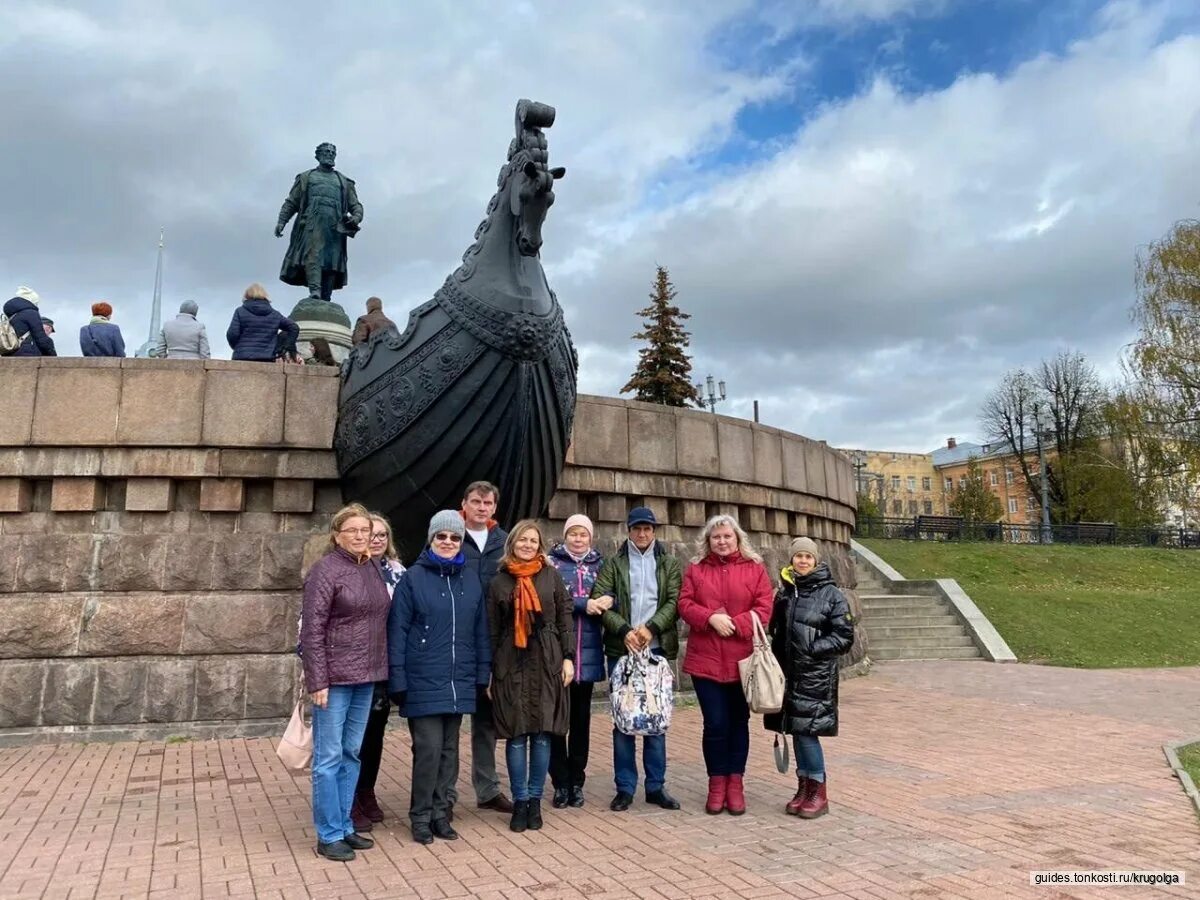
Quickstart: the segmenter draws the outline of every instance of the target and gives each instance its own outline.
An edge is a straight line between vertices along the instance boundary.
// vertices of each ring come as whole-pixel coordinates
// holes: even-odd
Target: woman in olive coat
[[[764,716],[765,727],[793,738],[798,780],[798,790],[786,807],[786,813],[812,819],[828,812],[825,762],[818,737],[838,734],[838,659],[852,646],[854,638],[853,622],[846,597],[836,586],[815,542],[808,538],[797,538],[791,544],[791,564],[781,571],[781,585],[775,597],[770,626],[772,649],[784,672],[786,684],[782,711]]]
[[[574,676],[574,648],[571,600],[560,575],[545,557],[546,543],[535,520],[523,520],[509,533],[499,571],[489,584],[488,613],[492,650],[492,681],[489,690],[497,736],[507,738],[506,754],[514,805],[510,828],[515,832],[542,828],[541,800],[550,760],[551,735],[565,735],[569,725],[569,697],[567,688]]]

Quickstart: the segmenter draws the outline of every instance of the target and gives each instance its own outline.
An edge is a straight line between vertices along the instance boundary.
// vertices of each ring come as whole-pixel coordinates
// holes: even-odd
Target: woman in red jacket
[[[691,626],[682,670],[691,676],[703,716],[703,752],[710,783],[705,812],[716,815],[726,809],[735,816],[745,812],[743,780],[749,747],[749,709],[740,684],[738,661],[751,655],[753,633],[752,612],[765,624],[770,620],[774,591],[761,557],[750,547],[747,536],[733,516],[719,515],[710,519],[703,530],[696,557],[685,573],[678,603],[679,615]]]

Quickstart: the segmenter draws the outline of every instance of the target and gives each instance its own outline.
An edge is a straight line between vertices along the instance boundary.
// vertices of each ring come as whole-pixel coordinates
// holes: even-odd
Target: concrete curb
[[[875,570],[879,577],[891,587],[896,587],[917,593],[930,593],[946,601],[964,626],[984,657],[990,661],[1006,663],[1019,661],[1016,656],[999,633],[956,580],[948,579],[909,580],[876,554],[856,541],[851,540],[852,553],[864,563]]]
[[[1200,792],[1189,774],[1181,764],[1177,752],[1180,748],[1200,743],[1199,737],[1162,745],[1169,766],[1182,784],[1185,794],[1187,794],[1196,810],[1198,816],[1200,816]]]

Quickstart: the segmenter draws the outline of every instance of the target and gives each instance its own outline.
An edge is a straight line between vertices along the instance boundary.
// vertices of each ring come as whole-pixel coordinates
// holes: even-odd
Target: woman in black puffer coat
[[[828,812],[825,764],[818,736],[836,736],[838,728],[838,659],[854,642],[853,622],[846,598],[836,586],[827,565],[820,562],[820,550],[810,538],[798,538],[791,543],[791,564],[781,571],[781,585],[775,597],[770,626],[772,648],[786,676],[783,710],[764,717],[766,728],[793,737],[799,789],[786,808],[786,813],[812,819]]]

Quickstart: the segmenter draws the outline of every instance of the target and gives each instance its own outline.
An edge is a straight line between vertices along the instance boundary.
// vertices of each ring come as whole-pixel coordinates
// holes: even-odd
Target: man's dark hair
[[[493,483],[483,480],[471,482],[464,491],[463,499],[464,503],[468,497],[473,493],[479,493],[484,496],[493,495],[498,505],[500,497],[499,489]]]

